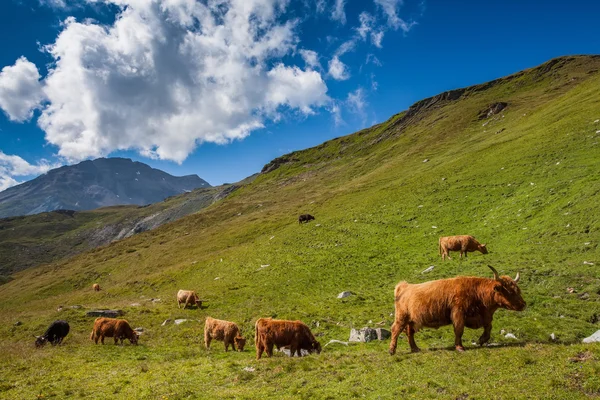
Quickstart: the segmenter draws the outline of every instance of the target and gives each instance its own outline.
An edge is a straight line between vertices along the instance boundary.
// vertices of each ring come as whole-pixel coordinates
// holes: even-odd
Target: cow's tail
[[[90,336],[90,340],[94,340],[95,338],[95,330],[93,329]]]

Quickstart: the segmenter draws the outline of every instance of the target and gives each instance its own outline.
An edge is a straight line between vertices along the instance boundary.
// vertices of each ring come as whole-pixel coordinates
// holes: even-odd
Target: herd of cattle
[[[508,276],[502,276],[490,265],[494,279],[462,276],[416,284],[412,284],[402,281],[395,288],[395,314],[389,351],[391,355],[395,354],[399,334],[405,332],[412,352],[419,352],[413,336],[422,327],[435,328],[452,324],[454,328],[456,351],[464,351],[462,337],[465,326],[472,329],[485,328],[477,343],[483,346],[490,338],[493,315],[499,308],[521,311],[527,306],[522,297],[518,284],[520,277],[519,272],[514,279]],[[321,346],[307,325],[300,321],[278,320],[270,318],[259,318],[255,324],[255,340],[256,356],[259,360],[264,352],[271,358],[274,349],[289,348],[291,356],[301,356],[302,351],[321,353]],[[246,341],[237,325],[232,322],[206,317],[204,331],[204,343],[208,350],[212,340],[224,341],[225,351],[231,346],[234,350],[243,351]],[[138,344],[139,333],[132,329],[127,320],[101,317],[95,320],[90,339],[97,344],[99,340],[104,344],[104,337],[113,337],[116,345],[127,339],[133,344]],[[461,257],[469,252],[478,251],[487,255],[487,248],[470,235],[443,237],[439,238],[439,251],[443,260],[449,257],[449,251],[459,251]],[[69,331],[69,324],[65,321],[54,321],[42,336],[36,336],[36,346],[40,347],[49,342],[54,345],[60,344]],[[179,290],[177,294],[178,307],[196,306],[201,309],[202,301],[193,290]],[[299,219],[300,224],[315,218],[305,213]],[[93,284],[93,291],[100,291],[100,285]]]

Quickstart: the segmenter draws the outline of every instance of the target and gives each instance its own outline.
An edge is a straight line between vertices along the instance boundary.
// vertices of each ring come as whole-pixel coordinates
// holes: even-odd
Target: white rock
[[[275,236],[272,236],[268,239],[271,240],[275,238]]]
[[[341,344],[347,346],[350,344],[348,342],[344,342],[339,340],[330,340],[327,344],[322,347],[326,347],[330,344]]]
[[[421,272],[423,275],[423,273],[427,273],[431,271],[436,267],[432,265]]]
[[[166,319],[161,325],[161,326],[165,326],[171,322],[173,321],[170,319]]]
[[[510,339],[517,339],[517,338],[514,334],[510,333],[508,333],[503,337]]]
[[[598,119],[593,122],[596,123],[600,122],[600,119]]]
[[[250,372],[254,372],[255,370],[255,368],[251,367],[245,367],[244,366],[243,371]]]
[[[134,307],[138,307],[142,305],[139,303],[131,303],[130,306]]]
[[[591,242],[585,242],[584,245],[586,245],[586,246],[591,244]]]
[[[174,320],[174,322],[176,325],[179,325],[190,320],[187,319],[178,319]]]
[[[582,340],[583,343],[591,343],[600,342],[600,329],[593,334],[591,336],[587,337]]]
[[[353,293],[349,291],[345,291],[340,293],[339,293],[337,297],[339,299],[348,297],[352,295],[353,295]]]
[[[556,341],[556,335],[553,333],[551,333],[550,336],[550,338],[552,341]]]
[[[423,163],[425,163],[429,161],[429,159],[425,159],[424,158]]]
[[[586,265],[594,265],[594,263],[586,261],[584,261],[583,264]]]
[[[501,335],[504,335],[506,332],[503,328],[500,332]]]
[[[432,226],[432,229],[437,229],[437,226]]]
[[[419,205],[418,208],[423,208],[423,205]]]
[[[214,280],[218,280],[221,278],[219,277],[215,277]]]
[[[357,220],[356,218],[354,221],[355,223],[359,221]]]
[[[321,224],[317,224],[314,226],[318,227],[322,225]]]

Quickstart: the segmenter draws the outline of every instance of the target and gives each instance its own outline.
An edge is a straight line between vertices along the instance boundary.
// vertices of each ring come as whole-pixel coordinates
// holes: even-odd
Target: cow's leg
[[[464,312],[458,309],[452,313],[452,320],[454,328],[455,338],[455,347],[457,351],[461,352],[465,351],[462,343],[462,337],[464,330],[465,323]]]
[[[260,359],[264,350],[264,347],[261,340],[259,339],[256,344],[257,345],[256,349],[257,353],[257,360]]]
[[[266,352],[269,357],[272,357],[273,355],[273,350],[274,344],[272,343],[266,343]]]
[[[181,303],[179,300],[179,298],[177,301],[178,309],[182,308],[180,307]]]
[[[104,345],[104,336],[102,333],[100,336],[100,340],[103,345]]]
[[[204,340],[206,349],[210,349],[210,345],[212,340],[212,338],[208,332],[205,332],[204,336]]]
[[[403,320],[396,319],[391,328],[392,332],[391,337],[391,341],[389,351],[390,355],[394,355],[396,351],[398,337],[403,330],[404,330],[406,326],[406,322]]]
[[[414,339],[414,335],[416,332],[413,325],[412,324],[408,324],[406,328],[407,336],[410,348],[412,353],[420,352],[420,350],[416,344],[415,340]]]
[[[224,340],[225,351],[228,352],[229,344],[230,346],[230,343],[235,351],[235,347],[228,337],[225,337]]]
[[[480,338],[479,337],[478,343],[480,346],[488,342],[489,341],[492,328],[492,318],[488,317],[487,316],[484,320],[484,331]]]

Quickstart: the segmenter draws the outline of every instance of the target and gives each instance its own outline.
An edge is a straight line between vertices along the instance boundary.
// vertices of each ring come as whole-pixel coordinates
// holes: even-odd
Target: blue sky
[[[597,29],[600,3],[587,0],[559,1],[513,1],[501,2],[422,0],[221,0],[217,1],[163,0],[1,0],[0,11],[0,189],[30,179],[52,167],[101,156],[125,156],[176,175],[197,174],[214,185],[239,180],[259,170],[273,158],[381,122],[419,100],[450,89],[480,83],[534,66],[564,54],[600,54],[600,34]]]

